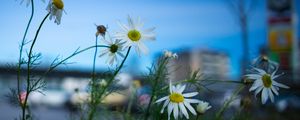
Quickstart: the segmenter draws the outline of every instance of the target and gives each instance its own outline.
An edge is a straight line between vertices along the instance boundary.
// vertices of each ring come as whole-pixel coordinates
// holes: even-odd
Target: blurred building
[[[279,63],[280,67],[281,70],[289,76],[285,79],[291,80],[295,79],[295,74],[294,72],[296,71],[298,62],[297,58],[298,45],[297,36],[296,21],[297,23],[296,17],[297,19],[296,12],[296,5],[294,4],[295,0],[286,0],[282,1],[274,0],[268,0],[267,3],[267,10],[268,40],[269,56],[270,56],[272,60],[274,60]]]
[[[177,81],[182,80],[186,78],[190,75],[192,71],[200,70],[200,73],[204,75],[205,78],[210,79],[215,79],[213,80],[219,79],[221,80],[226,79],[229,77],[230,65],[230,61],[228,55],[222,52],[210,50],[208,49],[191,49],[193,50],[188,50],[177,53],[179,57],[175,60],[173,60],[170,67],[171,67],[170,78],[175,81]]]

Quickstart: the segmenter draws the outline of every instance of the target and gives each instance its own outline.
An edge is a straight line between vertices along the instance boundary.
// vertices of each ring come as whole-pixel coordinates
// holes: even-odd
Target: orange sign
[[[269,46],[272,51],[279,51],[277,52],[286,51],[291,51],[292,49],[292,44],[293,34],[292,29],[271,29],[269,32],[269,45],[271,46]]]

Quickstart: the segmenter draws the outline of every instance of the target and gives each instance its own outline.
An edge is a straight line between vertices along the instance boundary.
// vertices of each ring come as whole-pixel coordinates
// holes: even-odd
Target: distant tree
[[[249,33],[248,34],[249,25],[249,21],[252,15],[254,9],[257,3],[257,0],[227,0],[227,4],[229,9],[233,14],[236,20],[237,24],[240,28],[241,32],[242,46],[243,50],[242,67],[242,73],[243,75],[246,71],[246,69],[250,62],[249,57],[249,37],[248,39]]]

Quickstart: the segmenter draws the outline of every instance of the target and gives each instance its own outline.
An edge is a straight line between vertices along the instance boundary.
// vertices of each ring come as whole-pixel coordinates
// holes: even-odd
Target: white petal
[[[116,23],[121,27],[124,32],[128,32],[129,30],[129,28],[125,25],[123,24],[119,21]]]
[[[154,34],[145,34],[145,32],[142,36],[142,39],[147,40],[156,40],[156,35]]]
[[[147,55],[149,51],[149,50],[142,42],[138,42],[137,44],[139,51],[140,51],[144,54]]]
[[[189,118],[189,116],[187,111],[183,103],[179,103],[179,107],[181,111],[188,120]]]
[[[166,97],[163,97],[157,100],[155,103],[158,103],[163,101],[167,99],[168,99],[169,96],[164,96]]]
[[[109,62],[110,66],[111,64],[112,66],[115,59],[115,55],[113,53],[113,56],[112,54]]]
[[[248,74],[244,76],[248,78],[251,79],[260,79],[262,76],[258,74]]]
[[[168,98],[164,103],[163,107],[162,108],[161,112],[162,114],[164,110],[167,105],[169,104],[170,100]]]
[[[152,33],[155,29],[155,27],[151,27],[153,28],[150,28],[143,30],[143,32],[148,33]]]
[[[283,84],[279,83],[275,81],[272,81],[272,84],[279,87],[288,89],[289,87]]]
[[[263,104],[265,104],[268,98],[268,92],[265,87],[262,91],[261,97],[262,103]]]
[[[196,110],[195,112],[194,108],[190,105],[191,104],[186,101],[184,101],[184,104],[192,114],[197,115]]]
[[[108,50],[104,50],[99,56],[99,57],[103,57],[104,55],[108,54]]]
[[[178,117],[178,104],[176,103],[172,103],[174,106],[174,110],[173,115],[176,120]]]
[[[199,93],[197,92],[194,92],[190,93],[186,93],[182,95],[185,97],[192,97],[197,95]]]
[[[276,90],[274,86],[272,86],[271,89],[277,96],[279,94],[277,90]]]
[[[272,103],[274,103],[274,97],[272,92],[270,88],[266,89],[268,90],[268,94],[270,98]]]
[[[128,20],[129,29],[135,29],[135,25],[131,17],[128,15],[127,21]]]
[[[137,47],[136,45],[135,50],[140,58],[141,55],[141,50],[140,52],[138,45]]]
[[[177,90],[179,90],[177,92],[181,94],[185,89],[186,87],[186,85],[181,85],[183,86],[178,86]]]
[[[265,87],[262,86],[258,87],[255,91],[255,98],[259,92]]]
[[[272,78],[273,80],[283,75],[284,74],[277,74],[279,75],[272,76]]]
[[[199,103],[200,100],[192,99],[184,99],[184,101],[186,101],[190,103]]]
[[[273,76],[276,74],[276,73],[278,69],[277,67],[276,70],[270,75]]]
[[[254,82],[249,90],[250,92],[256,89],[260,86],[262,86],[262,84],[261,80],[255,80],[255,82]]]
[[[173,90],[177,93],[179,93],[180,89],[182,86],[183,85],[178,84],[175,86],[175,90]]]
[[[142,22],[140,17],[137,17],[137,20],[135,26],[137,28],[142,28],[144,25],[144,23]]]
[[[120,52],[117,52],[117,54],[123,58],[126,56]]]
[[[267,73],[263,70],[258,68],[252,68],[257,71],[262,75],[266,74]]]
[[[171,101],[168,105],[168,119],[170,119],[170,116],[173,110],[174,106],[172,102]]]

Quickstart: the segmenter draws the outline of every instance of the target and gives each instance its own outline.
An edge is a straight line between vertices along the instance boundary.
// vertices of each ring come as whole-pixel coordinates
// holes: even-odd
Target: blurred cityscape
[[[250,100],[249,112],[253,115],[250,119],[287,120],[295,120],[299,119],[300,103],[300,47],[298,29],[298,21],[299,13],[296,13],[296,0],[266,0],[266,10],[267,27],[265,40],[266,44],[260,47],[259,53],[256,57],[265,56],[279,63],[280,67],[279,71],[286,74],[277,80],[289,86],[291,88],[280,90],[280,97],[276,96],[275,104],[268,103],[265,105],[260,105],[260,101],[253,95],[248,93],[248,89],[244,91],[239,95],[239,99],[235,101],[225,115],[229,118],[245,101]],[[251,37],[248,33],[249,28],[248,13],[243,12],[242,0],[239,2],[233,2],[234,9],[238,11],[237,15],[238,27],[240,28],[242,52],[243,54],[239,62],[241,68],[239,68],[241,74],[237,77],[231,75],[233,69],[231,64],[234,64],[230,55],[225,51],[221,51],[217,49],[198,46],[186,48],[174,48],[170,50],[176,52],[180,58],[171,61],[170,72],[170,79],[173,81],[180,81],[190,76],[190,72],[198,70],[203,75],[202,79],[209,80],[220,80],[224,81],[228,80],[239,81],[243,81],[243,74],[247,73],[246,69],[250,68],[253,61],[249,55],[249,49],[251,41],[247,38]],[[29,103],[32,107],[32,111],[35,111],[35,117],[42,120],[52,120],[54,115],[57,120],[71,119],[71,115],[77,114],[78,110],[75,105],[82,103],[88,99],[88,86],[92,72],[88,70],[68,69],[58,69],[48,75],[45,79],[47,83],[46,89],[40,92],[44,94],[37,92],[32,94],[29,99]],[[119,88],[118,92],[112,93],[106,97],[103,103],[107,105],[110,111],[120,111],[126,107],[132,93],[131,89],[133,85],[139,83],[137,95],[141,96],[150,92],[151,88],[145,84],[143,76],[141,74],[132,74],[124,72],[118,75],[116,87]],[[16,69],[7,66],[3,63],[0,67],[0,97],[0,120],[10,120],[16,118],[20,113],[18,108],[13,106],[10,99],[5,96],[10,92],[10,88],[16,88]],[[234,90],[238,87],[238,84],[225,83],[211,84],[208,82],[207,86],[210,90],[203,90],[200,94],[202,100],[209,101],[213,106],[212,111],[217,111],[232,94]],[[47,69],[40,68],[33,71],[36,76],[42,76]],[[105,71],[100,70],[96,72],[104,77],[108,75]],[[123,119],[117,114],[109,118],[102,119]],[[157,60],[162,53],[160,51],[153,60]],[[133,112],[136,112],[137,108],[133,108]],[[21,75],[25,77],[26,73]]]

